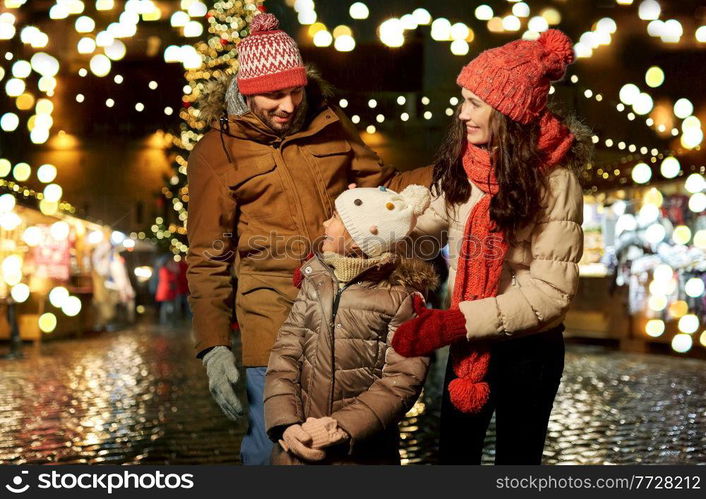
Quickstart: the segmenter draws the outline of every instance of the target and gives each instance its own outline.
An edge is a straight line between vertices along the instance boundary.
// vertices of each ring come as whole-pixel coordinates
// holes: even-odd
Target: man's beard
[[[260,109],[252,109],[253,113],[270,129],[276,134],[281,137],[291,135],[301,130],[305,121],[308,107],[307,105],[306,94],[304,94],[302,101],[291,115],[270,114]],[[274,116],[286,117],[287,116],[291,116],[291,118],[287,123],[282,126],[274,126]]]

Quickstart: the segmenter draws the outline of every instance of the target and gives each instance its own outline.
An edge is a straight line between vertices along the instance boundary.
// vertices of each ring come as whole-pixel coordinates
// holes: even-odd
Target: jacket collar
[[[212,128],[232,137],[246,140],[250,140],[267,145],[273,145],[280,144],[315,135],[319,133],[325,128],[334,123],[339,121],[339,117],[331,107],[325,106],[319,113],[315,115],[303,129],[293,134],[281,138],[266,125],[251,111],[239,116],[234,115],[228,116],[228,121],[222,130],[219,123],[211,124]]]
[[[395,269],[399,262],[398,258],[391,258],[391,259],[379,265],[366,269],[350,280],[350,284],[356,283],[372,286],[388,278]],[[325,279],[329,280],[338,284],[338,280],[335,276],[332,268],[325,264],[320,253],[316,252],[314,256],[302,265],[300,269],[304,278]]]

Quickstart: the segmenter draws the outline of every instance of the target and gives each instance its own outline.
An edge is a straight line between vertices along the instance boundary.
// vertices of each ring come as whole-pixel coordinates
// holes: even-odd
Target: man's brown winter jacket
[[[265,366],[278,329],[287,316],[297,292],[291,281],[294,270],[300,266],[312,248],[312,243],[323,234],[323,221],[330,217],[334,209],[334,200],[352,181],[363,187],[385,185],[397,191],[412,183],[429,186],[431,182],[431,167],[400,174],[390,167],[383,166],[375,153],[364,144],[355,128],[339,109],[329,106],[319,81],[311,76],[307,91],[309,115],[302,130],[282,138],[275,134],[251,111],[239,116],[231,115],[222,131],[217,124],[207,132],[193,149],[188,161],[189,201],[188,234],[189,241],[188,276],[197,353],[215,345],[229,345],[234,305],[241,334],[244,366]]]

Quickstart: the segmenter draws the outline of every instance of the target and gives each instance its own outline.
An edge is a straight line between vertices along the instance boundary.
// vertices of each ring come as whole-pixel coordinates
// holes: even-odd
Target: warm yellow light
[[[203,32],[203,26],[200,22],[196,21],[190,21],[186,23],[183,29],[183,33],[185,37],[199,37]]]
[[[691,195],[689,199],[688,206],[691,211],[695,213],[700,213],[706,210],[706,196],[703,192],[699,192]]]
[[[353,34],[351,28],[345,25],[339,25],[333,30],[332,34],[334,38],[339,38],[337,37],[345,35],[353,37]]]
[[[50,302],[53,307],[57,308],[61,308],[66,300],[69,296],[69,291],[65,287],[61,286],[57,286],[52,289],[49,293],[48,297]]]
[[[50,202],[59,202],[63,194],[62,188],[57,184],[50,184],[45,187],[43,191],[44,199]]]
[[[493,9],[489,5],[485,4],[480,4],[482,5],[477,6],[474,12],[475,17],[479,20],[486,21],[490,20],[494,15]]]
[[[11,287],[20,283],[22,279],[22,266],[23,262],[21,257],[17,255],[9,255],[3,259],[2,263],[0,266],[3,280]]]
[[[552,8],[548,8],[541,11],[540,15],[545,18],[549,25],[558,25],[561,21],[561,15],[558,10]]]
[[[655,20],[660,18],[661,8],[659,4],[656,0],[643,0],[640,5],[638,10],[638,14],[641,20]]]
[[[75,296],[70,296],[65,299],[63,304],[61,308],[63,313],[67,316],[73,317],[79,314],[82,308],[82,304],[79,298]]]
[[[22,239],[28,246],[33,247],[39,245],[42,240],[42,232],[38,227],[34,226],[30,226],[23,231]]]
[[[105,55],[101,54],[96,54],[91,58],[90,62],[90,66],[91,72],[95,75],[99,77],[103,77],[109,74],[111,69],[111,62],[109,58]]]
[[[686,353],[692,348],[693,344],[693,340],[691,336],[687,334],[678,334],[673,337],[671,344],[673,350],[679,353]]]
[[[675,318],[680,318],[688,313],[688,304],[682,300],[678,300],[669,305],[669,313]]]
[[[439,41],[451,41],[451,24],[449,20],[445,18],[441,17],[434,20],[431,25],[431,35],[434,40]]]
[[[190,20],[189,15],[185,12],[181,11],[177,11],[170,17],[170,22],[173,27],[184,27]]]
[[[24,93],[26,86],[24,80],[16,78],[10,78],[6,83],[5,88],[6,94],[10,97],[17,97]]]
[[[320,47],[326,47],[330,46],[333,41],[333,37],[332,37],[331,33],[326,30],[319,30],[314,34],[313,38],[313,42],[315,46]]]
[[[401,47],[404,43],[404,29],[399,19],[395,18],[385,20],[379,27],[378,31],[380,39],[384,44],[390,47]],[[432,37],[434,37],[434,25],[432,25]]]
[[[63,221],[58,221],[51,225],[50,229],[50,233],[53,238],[58,241],[67,239],[70,232],[70,228],[69,224]]]
[[[12,66],[12,75],[16,78],[24,79],[30,75],[32,68],[30,62],[23,60],[15,62]]]
[[[121,60],[126,54],[126,47],[124,43],[120,40],[114,40],[112,44],[104,48],[105,53],[107,57],[114,61]]]
[[[16,181],[20,182],[24,182],[30,177],[31,173],[31,168],[29,164],[25,163],[19,163],[14,166],[13,171],[13,175]]]
[[[36,107],[36,114],[50,114],[53,112],[54,106],[52,102],[49,99],[44,98],[37,100]]]
[[[324,24],[320,22],[313,23],[315,24],[310,25],[308,29],[307,30],[308,35],[313,38],[317,32],[327,29],[325,24]]]
[[[650,181],[652,175],[652,171],[650,167],[645,163],[638,163],[632,168],[631,176],[634,182],[640,184],[645,184]]]
[[[699,298],[703,296],[706,289],[706,285],[703,279],[699,277],[691,277],[685,284],[684,289],[687,296],[694,298]]]
[[[75,20],[75,28],[78,33],[88,33],[92,32],[95,28],[95,21],[91,18],[87,16],[81,16]]]
[[[657,66],[651,66],[647,71],[645,75],[645,80],[647,85],[653,88],[658,87],[663,84],[665,77],[663,70]]]
[[[56,166],[48,164],[40,166],[37,170],[37,177],[42,184],[47,184],[56,178]]]
[[[19,110],[26,111],[30,109],[34,106],[35,100],[33,95],[29,93],[25,93],[16,98],[16,105]]]
[[[521,23],[520,19],[513,15],[508,15],[510,16],[505,16],[502,20],[502,25],[504,30],[507,31],[514,32],[518,31],[521,27]],[[551,24],[553,23],[548,23]]]
[[[356,43],[355,44],[355,40],[352,36],[346,35],[340,35],[335,39],[334,44],[335,49],[341,52],[348,52],[352,51],[355,47]]]
[[[670,179],[674,178],[680,174],[681,166],[679,160],[672,156],[667,156],[662,162],[660,168],[661,174],[666,178]]]
[[[646,334],[652,337],[659,337],[664,333],[665,329],[665,325],[663,321],[658,319],[652,319],[647,321],[645,328]]]
[[[50,202],[44,199],[40,201],[39,207],[42,214],[50,216],[55,215],[58,211],[59,203],[55,202]]]
[[[78,53],[83,54],[89,54],[94,52],[96,48],[96,43],[91,37],[85,37],[80,39],[77,45],[77,49]]]
[[[39,317],[38,321],[38,325],[40,330],[45,333],[50,333],[54,331],[57,325],[57,320],[56,316],[52,313],[44,313]]]
[[[17,303],[21,303],[25,302],[28,298],[30,294],[30,287],[23,283],[18,283],[11,288],[11,296],[13,300]]]
[[[96,10],[101,11],[110,10],[114,8],[114,0],[96,0],[96,4],[95,6]]]
[[[691,231],[689,227],[685,225],[681,225],[674,228],[672,239],[676,244],[685,245],[691,240]]]
[[[430,14],[427,9],[421,8],[416,8],[412,14],[415,20],[418,25],[428,25],[432,22],[432,18]]]
[[[451,43],[450,48],[452,54],[459,56],[464,56],[468,54],[470,47],[466,40],[455,40]]]
[[[360,20],[367,19],[369,15],[369,10],[366,4],[362,2],[355,2],[350,6],[349,10],[349,14],[352,19]]]
[[[13,194],[8,193],[0,195],[0,214],[9,213],[15,208],[16,204],[16,200]]]
[[[459,22],[452,25],[450,29],[450,36],[452,40],[466,40],[470,33],[469,27],[465,23]]]
[[[648,300],[648,306],[650,310],[657,311],[661,311],[665,309],[667,305],[667,298],[663,295],[651,295]]]

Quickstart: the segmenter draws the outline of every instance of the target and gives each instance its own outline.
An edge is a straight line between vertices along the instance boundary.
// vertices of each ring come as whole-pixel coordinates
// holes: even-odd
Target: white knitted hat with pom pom
[[[429,189],[419,185],[408,185],[400,194],[383,186],[375,188],[356,188],[345,191],[335,200],[335,205],[345,227],[355,242],[368,257],[375,257],[392,249],[414,229],[418,217],[428,208],[431,198]]]

